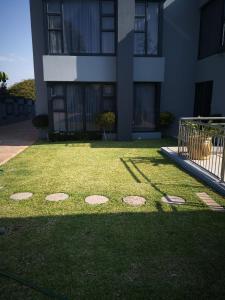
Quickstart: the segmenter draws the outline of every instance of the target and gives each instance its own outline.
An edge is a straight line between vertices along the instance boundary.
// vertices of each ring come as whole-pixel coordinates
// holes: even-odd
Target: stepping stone
[[[205,204],[213,211],[225,212],[225,209],[211,198],[210,197],[208,194],[203,192],[204,193],[196,193],[197,196],[201,199],[204,204]]]
[[[26,200],[32,197],[33,195],[32,193],[28,192],[23,192],[21,193],[16,193],[11,195],[10,198],[11,199],[17,201]]]
[[[180,197],[167,195],[167,196],[162,197],[161,200],[161,201],[170,205],[181,205],[185,203],[185,200],[184,199]]]
[[[64,193],[54,193],[56,194],[51,194],[46,197],[46,200],[49,201],[55,202],[62,201],[63,201],[69,198],[69,195],[68,195]]]
[[[85,202],[91,205],[94,205],[103,204],[109,201],[109,199],[107,197],[99,195],[94,195],[86,197]]]
[[[145,204],[146,203],[146,199],[142,197],[136,196],[128,196],[123,198],[123,202],[132,206],[141,206]]]

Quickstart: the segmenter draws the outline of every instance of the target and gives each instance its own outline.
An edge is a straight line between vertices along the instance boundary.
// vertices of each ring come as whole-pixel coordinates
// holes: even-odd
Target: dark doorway
[[[213,89],[213,81],[208,81],[206,82],[196,83],[195,101],[194,110],[194,115],[195,117],[199,116],[204,117],[210,116],[211,110],[212,95]]]

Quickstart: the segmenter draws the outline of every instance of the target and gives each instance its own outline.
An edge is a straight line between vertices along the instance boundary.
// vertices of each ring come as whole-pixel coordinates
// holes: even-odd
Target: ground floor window
[[[49,84],[50,104],[50,110],[52,113],[52,126],[55,132],[71,132],[100,131],[95,121],[97,115],[103,112],[116,112],[115,89],[114,84],[84,83],[77,84],[73,83],[62,84]]]
[[[156,129],[157,117],[157,99],[158,87],[156,84],[152,83],[135,83],[134,86],[134,96],[133,119],[133,131],[139,132],[143,131],[153,131]]]

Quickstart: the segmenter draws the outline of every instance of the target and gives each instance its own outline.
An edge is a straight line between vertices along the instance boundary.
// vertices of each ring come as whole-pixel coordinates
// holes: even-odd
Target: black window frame
[[[117,34],[118,30],[117,21],[118,20],[117,13],[117,0],[99,0],[99,11],[100,33],[99,32],[100,39],[100,51],[97,53],[82,53],[70,51],[69,53],[64,53],[64,32],[63,11],[63,0],[59,0],[61,9],[60,13],[49,13],[47,7],[47,1],[49,0],[43,0],[44,6],[43,4],[44,16],[44,29],[46,38],[45,39],[46,46],[45,47],[45,51],[46,55],[61,56],[59,55],[68,56],[72,55],[77,56],[116,56],[117,54]],[[49,32],[51,31],[56,31],[61,33],[61,47],[62,53],[50,53],[49,48]],[[102,52],[102,37],[103,33],[108,33],[106,32],[112,33],[110,32],[114,33],[114,52],[112,53],[106,53]],[[48,26],[48,16],[60,16],[61,18],[61,29],[49,29]],[[102,19],[106,17],[113,17],[114,19],[114,30],[107,30],[103,28],[102,23]],[[113,1],[114,3],[114,13],[112,14],[104,14],[102,11],[102,3],[105,2],[111,2]]]
[[[200,8],[200,27],[199,34],[198,53],[198,60],[201,60],[223,52],[225,52],[225,0],[224,0],[223,5],[223,9],[221,13],[221,19],[222,23],[220,39],[219,44],[220,42],[220,46],[216,51],[206,55],[202,55],[201,52],[202,33],[203,23],[203,10],[207,8],[208,6],[212,4],[213,1],[217,1],[215,0],[210,0]]]
[[[82,91],[83,111],[82,119],[83,125],[83,130],[77,131],[74,132],[82,132],[84,133],[89,131],[86,130],[86,115],[85,94],[85,87],[89,85],[100,85],[101,91],[101,113],[105,112],[107,112],[103,110],[103,103],[104,99],[110,99],[108,98],[114,99],[114,110],[113,112],[115,113],[116,119],[115,127],[113,132],[115,132],[117,125],[116,127],[117,121],[117,100],[116,96],[117,94],[117,90],[116,83],[114,82],[61,82],[48,82],[47,84],[48,98],[48,106],[50,114],[49,115],[50,125],[50,129],[54,132],[58,132],[54,130],[54,121],[53,116],[54,112],[64,112],[65,114],[65,126],[66,130],[61,132],[66,133],[73,133],[73,132],[68,130],[69,129],[68,122],[67,100],[67,85],[70,84],[78,85],[82,87]],[[53,101],[56,99],[60,99],[64,99],[64,110],[60,110],[54,111],[53,108]],[[63,91],[64,95],[60,95],[54,96],[51,95],[51,90],[54,85],[59,85],[63,86]],[[115,93],[111,96],[104,96],[103,91],[103,87],[108,85],[113,86],[114,92]]]
[[[58,82],[53,82],[55,83],[48,84],[48,91],[49,107],[50,113],[51,111],[50,118],[51,128],[54,128],[54,113],[65,113],[65,128],[67,133],[68,131],[67,112],[67,103],[66,98],[67,100],[66,93],[66,87],[64,83]],[[63,94],[59,95],[52,95],[51,91],[52,91],[53,86],[56,86],[54,85],[58,85],[62,86],[63,90]],[[58,109],[54,110],[54,101],[60,99],[64,101],[64,109]]]
[[[132,128],[132,132],[135,133],[140,132],[138,133],[144,132],[142,133],[149,132],[155,132],[159,130],[160,122],[159,123],[160,117],[160,109],[161,91],[161,85],[163,85],[159,82],[136,82],[136,80],[133,84],[133,111]],[[151,130],[148,128],[144,128],[135,129],[134,121],[135,111],[136,99],[135,86],[139,85],[140,84],[144,85],[148,85],[150,84],[155,86],[155,94],[154,117],[155,129]]]
[[[160,57],[162,54],[162,29],[163,9],[162,10],[163,1],[161,0],[135,0],[135,5],[136,7],[136,3],[143,3],[144,1],[145,7],[145,15],[141,16],[136,16],[136,12],[135,11],[134,22],[134,44],[135,42],[135,33],[143,33],[145,34],[145,38],[144,45],[145,45],[144,54],[135,54],[135,45],[133,50],[135,58],[136,57]],[[148,32],[147,24],[148,26],[147,19],[147,6],[148,2],[157,3],[158,3],[159,12],[158,21],[158,37],[157,54],[148,54],[148,42],[147,38]],[[144,31],[140,31],[135,29],[135,27],[136,19],[140,19],[143,18],[145,19],[145,27]]]

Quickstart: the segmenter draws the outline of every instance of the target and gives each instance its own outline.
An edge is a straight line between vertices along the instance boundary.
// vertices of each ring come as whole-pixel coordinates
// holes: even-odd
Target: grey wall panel
[[[116,58],[107,56],[47,56],[49,55],[43,57],[44,75],[44,81],[68,81],[91,82],[116,82]]]
[[[163,57],[135,57],[134,60],[134,68],[133,72],[134,72],[133,78],[135,82],[162,82],[164,81],[165,69],[165,58]]]
[[[36,88],[36,114],[44,114],[48,113],[47,89],[45,83],[43,79],[43,68],[42,57],[45,53],[45,42],[44,33],[43,10],[43,4],[41,0],[30,0],[31,25],[32,32],[33,52],[34,65],[34,69]]]
[[[199,14],[198,1],[194,0],[168,0],[164,3],[163,40],[163,55],[165,58],[165,81],[162,85],[161,111],[170,111],[178,118],[184,116],[192,116],[193,114],[195,87],[195,82],[194,82],[196,67],[196,61],[198,54],[198,43],[199,21]],[[174,134],[177,130],[177,123],[175,123],[173,129]]]
[[[215,55],[202,60],[198,61],[197,65],[196,82],[211,81],[211,79],[214,83],[213,88],[213,93],[211,111],[212,114],[220,114],[218,113],[225,115],[225,53]]]
[[[135,0],[118,0],[118,20],[117,61],[117,106],[118,118],[117,122],[118,126],[118,140],[124,140],[131,139],[132,137],[133,104],[133,60],[134,38],[134,26],[135,4]]]

